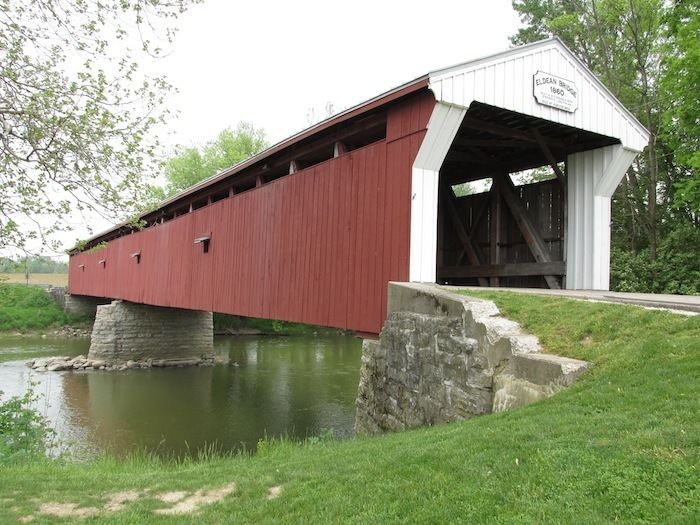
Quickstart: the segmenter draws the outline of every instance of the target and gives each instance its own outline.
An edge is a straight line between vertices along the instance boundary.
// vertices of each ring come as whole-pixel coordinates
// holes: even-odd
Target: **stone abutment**
[[[493,302],[463,296],[436,285],[409,283],[389,283],[388,316],[378,340],[364,340],[360,382],[357,401],[356,430],[358,434],[371,434],[459,420],[516,407],[547,397],[572,384],[589,366],[586,362],[540,353],[540,344],[536,337],[525,333],[518,324],[503,317]]]

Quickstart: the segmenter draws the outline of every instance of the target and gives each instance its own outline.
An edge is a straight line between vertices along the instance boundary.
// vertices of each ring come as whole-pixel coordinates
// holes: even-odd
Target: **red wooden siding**
[[[386,139],[377,142],[181,216],[157,226],[110,241],[105,249],[71,256],[69,274],[69,291],[76,294],[115,298],[161,306],[168,306],[300,322],[378,334],[386,314],[386,292],[388,280],[404,281],[408,280],[411,169],[435,101],[424,91],[394,105],[388,110]],[[212,234],[208,253],[204,254],[202,244],[193,244],[194,238]],[[130,254],[141,251],[140,265]],[[104,269],[97,261],[106,259]]]

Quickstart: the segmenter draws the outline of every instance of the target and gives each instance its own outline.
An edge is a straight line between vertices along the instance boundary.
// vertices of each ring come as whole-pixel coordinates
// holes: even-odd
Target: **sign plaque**
[[[578,90],[576,86],[573,82],[542,71],[537,71],[533,76],[533,93],[536,100],[539,104],[552,107],[569,112],[575,112],[578,107]]]

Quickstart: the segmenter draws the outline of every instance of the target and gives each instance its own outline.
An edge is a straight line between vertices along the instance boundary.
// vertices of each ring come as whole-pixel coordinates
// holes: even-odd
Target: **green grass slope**
[[[74,517],[59,518],[36,512],[42,503],[59,502],[99,509],[84,523],[290,523],[697,523],[700,519],[699,447],[700,441],[700,319],[629,307],[502,293],[491,294],[506,316],[516,319],[539,337],[550,352],[591,361],[596,365],[576,385],[554,397],[510,412],[486,416],[459,423],[372,438],[301,445],[284,444],[266,448],[266,454],[256,457],[218,458],[174,464],[138,459],[122,463],[106,459],[87,464],[47,462],[0,467],[0,522],[9,522],[32,515],[33,523],[72,522]],[[217,503],[200,507],[195,513],[168,517],[153,512],[168,505],[155,497],[161,492],[209,490],[235,481],[237,490]],[[102,508],[113,493],[126,490],[147,491],[144,496],[112,513]],[[267,499],[268,490],[274,486],[282,487],[278,498]]]
[[[26,331],[42,329],[55,326],[85,322],[83,318],[66,314],[48,295],[42,288],[18,284],[0,283],[0,331]]]

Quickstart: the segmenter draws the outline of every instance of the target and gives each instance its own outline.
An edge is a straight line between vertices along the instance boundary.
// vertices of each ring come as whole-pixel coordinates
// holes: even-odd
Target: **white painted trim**
[[[424,282],[435,283],[436,277],[438,197],[439,179],[439,171],[442,164],[466,113],[466,107],[437,103],[431,115],[425,135],[412,167],[410,245],[409,270],[409,281],[414,282]]]
[[[611,196],[635,157],[637,153],[618,145],[606,147],[568,155],[568,187],[567,272],[566,289],[586,289],[609,290],[610,268]]]
[[[649,141],[649,133],[630,111],[626,109],[598,78],[557,38],[546,40],[511,49],[495,55],[429,73],[429,86],[438,101],[468,107],[474,101],[517,112],[619,139],[624,146],[638,152],[642,151]],[[573,113],[538,104],[533,94],[533,77],[539,70],[568,80],[578,87],[578,109]]]

